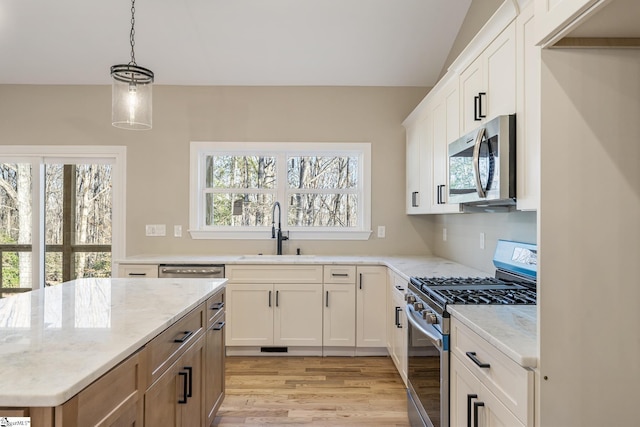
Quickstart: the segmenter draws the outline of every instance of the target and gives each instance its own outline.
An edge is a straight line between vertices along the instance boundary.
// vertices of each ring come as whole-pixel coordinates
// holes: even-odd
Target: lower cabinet
[[[452,426],[474,425],[489,426],[519,426],[534,427],[534,372],[521,366],[501,352],[487,341],[457,319],[452,316],[451,323],[450,348],[450,418]]]
[[[383,266],[358,266],[356,270],[357,277],[356,290],[356,344],[358,348],[372,347],[385,348],[387,343],[386,336],[386,323],[387,279],[387,267]]]
[[[404,309],[405,304],[404,293],[406,286],[406,281],[394,273],[390,271],[389,278],[389,292],[387,310],[387,332],[388,352],[393,361],[405,384],[407,383],[407,321]]]
[[[228,346],[322,346],[322,284],[266,284],[257,283],[253,284],[231,284],[227,286],[229,306],[228,310],[229,320],[229,328],[226,342]]]
[[[145,426],[202,426],[203,409],[203,381],[205,354],[205,337],[201,336],[185,353],[150,386],[145,394]]]

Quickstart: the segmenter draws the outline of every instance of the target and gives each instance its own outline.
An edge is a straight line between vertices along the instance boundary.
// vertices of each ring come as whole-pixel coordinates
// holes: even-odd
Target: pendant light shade
[[[134,45],[135,25],[135,0],[131,1],[131,29],[130,33],[131,61],[127,64],[115,65],[111,67],[112,87],[112,125],[119,128],[133,130],[147,130],[152,128],[152,86],[154,79],[154,74],[151,70],[138,66],[135,61]]]

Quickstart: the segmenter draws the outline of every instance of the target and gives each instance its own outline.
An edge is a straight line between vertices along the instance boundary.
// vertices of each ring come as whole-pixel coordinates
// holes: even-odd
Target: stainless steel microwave
[[[491,120],[480,127],[448,145],[448,169],[449,173],[448,182],[448,202],[480,207],[499,206],[514,206],[516,195],[516,115],[503,115]]]

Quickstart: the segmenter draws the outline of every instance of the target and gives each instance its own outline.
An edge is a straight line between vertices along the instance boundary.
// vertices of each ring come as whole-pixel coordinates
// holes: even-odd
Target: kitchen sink
[[[315,255],[272,255],[274,254],[262,255],[255,254],[253,255],[243,255],[238,258],[241,260],[253,260],[258,261],[262,260],[279,261],[292,261],[308,259],[315,257]]]

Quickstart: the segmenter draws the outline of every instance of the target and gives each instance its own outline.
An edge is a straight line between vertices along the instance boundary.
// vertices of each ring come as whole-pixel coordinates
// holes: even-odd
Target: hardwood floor
[[[399,427],[409,426],[407,415],[407,399],[404,385],[390,357],[243,357],[226,357],[226,397],[213,424],[218,427],[271,425],[338,426],[376,426]]]

